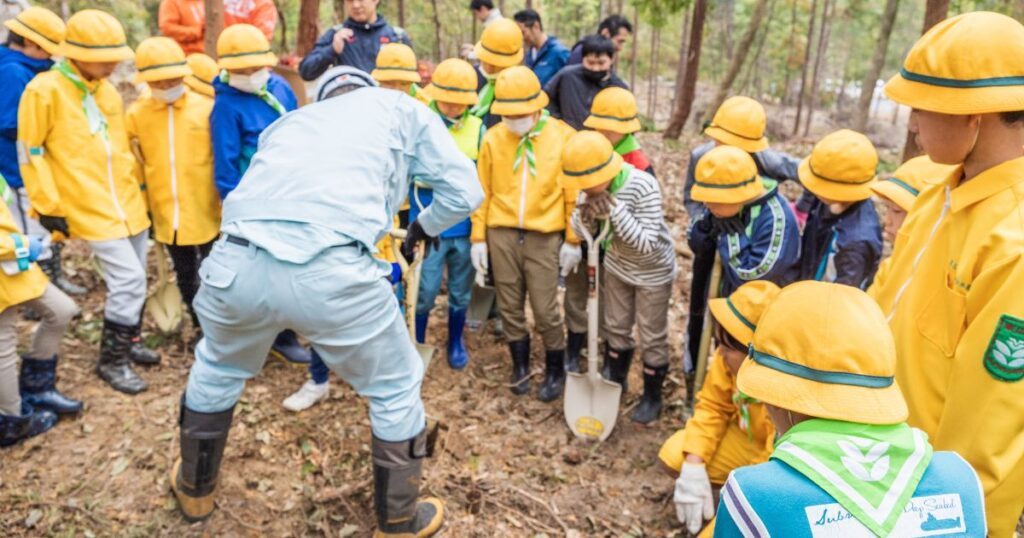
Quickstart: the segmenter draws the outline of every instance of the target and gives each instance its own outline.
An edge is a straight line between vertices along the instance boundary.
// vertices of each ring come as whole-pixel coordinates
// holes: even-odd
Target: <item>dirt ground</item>
[[[306,380],[306,370],[269,360],[261,375],[250,382],[238,406],[222,468],[217,510],[207,522],[189,525],[181,518],[167,489],[167,472],[177,452],[177,411],[192,358],[180,337],[147,336],[147,343],[163,352],[163,364],[140,370],[151,388],[135,398],[110,390],[93,373],[102,313],[103,288],[81,244],[66,250],[74,281],[89,284],[93,291],[81,304],[84,312],[64,341],[59,386],[87,404],[80,417],[63,420],[55,429],[0,454],[0,536],[369,536],[373,523],[367,404],[335,378],[329,401],[296,415],[282,409],[281,401]],[[553,537],[558,536],[684,536],[676,523],[671,498],[673,481],[661,473],[655,459],[660,442],[684,423],[684,397],[680,361],[674,359],[667,387],[667,406],[661,420],[649,427],[637,426],[627,418],[641,388],[639,367],[635,366],[616,430],[608,441],[597,446],[575,440],[563,421],[561,402],[542,404],[534,396],[516,397],[508,391],[509,361],[504,342],[485,330],[467,335],[473,361],[464,372],[450,371],[442,356],[429,369],[422,390],[428,414],[447,425],[433,460],[427,460],[423,492],[444,498],[448,508],[447,536]],[[678,242],[682,243],[687,219],[682,210],[681,183],[690,140],[666,145],[654,134],[641,136],[664,186],[666,213]],[[673,357],[680,357],[689,262],[682,256],[671,312]],[[432,321],[429,341],[443,348],[445,319],[443,298]],[[541,375],[542,352],[534,346],[534,394]],[[25,343],[32,324],[24,322],[21,327]]]

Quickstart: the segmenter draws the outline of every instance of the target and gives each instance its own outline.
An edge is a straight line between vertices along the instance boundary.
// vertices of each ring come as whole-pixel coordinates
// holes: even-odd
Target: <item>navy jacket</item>
[[[840,215],[832,214],[827,205],[816,199],[813,203],[803,234],[801,261],[801,280],[820,280],[838,283],[866,289],[873,280],[881,259],[883,242],[879,217],[871,200],[864,200],[853,205]]]
[[[590,114],[590,110],[594,97],[603,89],[614,86],[629,89],[628,85],[613,72],[610,77],[596,83],[589,80],[584,76],[584,67],[580,65],[566,67],[560,71],[543,87],[550,99],[548,109],[553,116],[564,121],[577,130],[583,129],[583,123]]]
[[[369,74],[374,68],[377,55],[382,44],[397,42],[412,46],[408,36],[403,30],[390,26],[384,16],[379,15],[374,23],[358,23],[349,18],[343,24],[335,26],[325,32],[317,41],[312,51],[304,57],[299,66],[299,72],[304,80],[311,81],[316,79],[329,68],[336,65],[345,65],[357,68]],[[354,33],[352,40],[347,43],[340,55],[334,52],[333,43],[335,32],[343,28],[350,28]]]
[[[6,47],[0,47],[0,109],[0,172],[11,188],[21,188],[23,184],[20,173],[16,148],[18,128],[18,110],[20,98],[26,86],[38,73],[48,70],[53,65],[52,61],[34,59]]]
[[[239,183],[257,149],[260,133],[281,116],[257,95],[242,92],[215,78],[215,99],[210,120],[214,159],[214,173],[216,186],[223,200]],[[274,95],[289,112],[297,108],[296,98],[287,82],[279,76],[272,73],[268,85],[268,91]]]
[[[555,36],[548,36],[546,42],[538,49],[530,48],[525,51],[524,65],[534,71],[540,82],[542,87],[548,83],[562,67],[566,65],[570,52]]]

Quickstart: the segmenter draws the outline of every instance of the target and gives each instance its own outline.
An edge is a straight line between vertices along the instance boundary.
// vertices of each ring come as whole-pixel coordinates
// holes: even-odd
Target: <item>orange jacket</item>
[[[203,0],[162,0],[159,7],[159,27],[162,34],[175,40],[184,50],[186,54],[197,52],[204,52],[204,37],[205,15]]]
[[[278,13],[273,0],[224,0],[224,26],[227,27],[236,24],[250,24],[261,30],[269,41],[272,40],[278,17]]]

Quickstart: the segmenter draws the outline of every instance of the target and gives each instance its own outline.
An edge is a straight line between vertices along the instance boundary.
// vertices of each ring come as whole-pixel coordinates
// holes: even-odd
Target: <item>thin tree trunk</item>
[[[630,88],[635,91],[636,85],[636,70],[638,49],[636,37],[631,41],[630,50]],[[638,37],[640,31],[638,10],[634,7],[633,19],[634,35]]]
[[[808,101],[807,114],[804,127],[804,136],[808,135],[811,127],[814,110],[817,104],[819,89],[820,74],[822,63],[826,56],[830,37],[831,26],[830,19],[835,5],[833,0],[824,0],[820,30],[818,40],[818,50],[816,54],[811,86]]]
[[[659,89],[658,82],[658,66],[660,66],[661,40],[661,31],[660,27],[655,27],[655,46],[652,55],[652,63],[654,67],[652,70],[652,79],[651,83],[652,87],[651,107],[652,111],[649,116],[652,124],[656,125],[656,121],[658,108],[657,106],[658,102]]]
[[[335,19],[336,22],[341,22],[345,20],[344,0],[333,0],[333,7]]]
[[[731,59],[727,72],[722,80],[714,97],[704,115],[702,122],[707,122],[726,98],[745,61],[758,30],[765,16],[768,0],[756,0],[749,23],[743,34]]]
[[[885,63],[887,52],[895,21],[898,14],[899,0],[887,0],[881,20],[881,26],[870,66],[861,84],[861,90],[858,102],[854,125],[857,131],[864,132],[868,122],[875,89]]]
[[[406,26],[406,7],[405,0],[397,0],[398,22],[400,27],[405,28]]]
[[[434,54],[435,58],[440,59],[446,57],[442,55],[442,44],[441,40],[442,36],[442,28],[438,8],[438,4],[437,0],[431,0],[431,3],[433,15],[433,19],[435,30],[435,39]]]
[[[318,35],[319,9],[319,0],[302,0],[300,6],[300,16],[296,49],[297,53],[300,57],[304,56],[310,52],[315,44]]]
[[[759,59],[760,61],[764,46],[770,33],[774,15],[776,0],[770,0],[766,9],[767,10],[768,18],[764,25],[764,29],[760,34],[755,52],[750,62],[746,62],[747,68],[744,77],[744,82],[740,85],[741,93],[747,93],[754,74],[760,72]]]
[[[950,0],[927,0],[922,34],[926,33],[931,27],[945,19],[948,13]],[[922,150],[918,147],[914,135],[908,131],[903,154],[903,160],[905,161],[920,154]]]
[[[689,39],[690,21],[692,17],[692,5],[685,10],[682,21],[680,42],[674,92],[671,107],[674,110],[681,94],[683,81],[685,77],[686,63],[686,55]]]
[[[791,19],[788,48],[788,53],[786,58],[783,93],[781,100],[783,106],[789,106],[791,99],[791,82],[792,70],[790,67],[792,56],[794,52],[797,23],[797,0],[790,0],[791,4]]]
[[[207,54],[213,58],[217,58],[216,49],[216,42],[223,28],[223,4],[222,0],[204,0],[205,19],[204,36],[204,47]]]
[[[654,94],[657,64],[656,60],[658,28],[652,27],[650,43],[650,47],[649,66],[647,75],[647,117],[653,117],[654,109]]]
[[[60,0],[60,10],[62,19],[67,20],[72,14],[69,0]]]
[[[695,96],[697,76],[698,72],[708,0],[694,0],[694,4],[689,44],[686,53],[686,60],[685,75],[680,96],[677,100],[676,106],[669,123],[664,134],[664,138],[678,139],[691,112]]]
[[[802,116],[802,110],[805,98],[806,88],[808,82],[807,77],[811,61],[811,54],[813,43],[815,26],[817,15],[817,8],[818,0],[812,0],[810,10],[810,14],[804,59],[801,68],[801,72],[799,89],[796,106],[797,106],[794,124],[792,134],[796,135],[800,128]]]

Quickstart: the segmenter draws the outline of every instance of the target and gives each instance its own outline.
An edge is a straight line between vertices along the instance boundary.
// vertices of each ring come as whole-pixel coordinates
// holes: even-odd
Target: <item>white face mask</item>
[[[250,75],[242,75],[233,73],[229,73],[228,84],[232,87],[240,91],[253,94],[257,93],[265,87],[269,81],[270,75],[269,69],[262,69]]]
[[[502,122],[507,128],[518,136],[522,137],[529,133],[536,123],[536,118],[532,116],[516,119],[510,119],[506,117],[502,117]]]
[[[164,103],[171,104],[175,102],[183,96],[185,92],[185,87],[182,83],[173,87],[166,89],[151,88],[151,94],[153,98]]]

